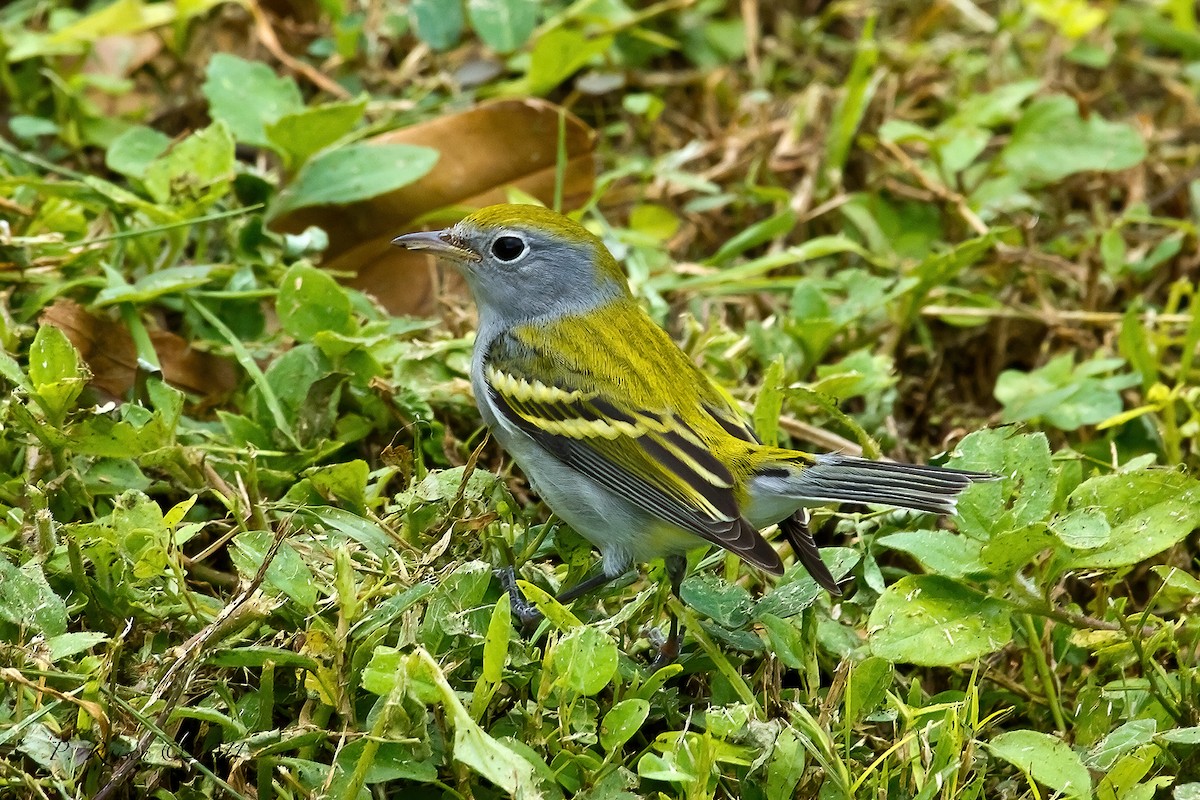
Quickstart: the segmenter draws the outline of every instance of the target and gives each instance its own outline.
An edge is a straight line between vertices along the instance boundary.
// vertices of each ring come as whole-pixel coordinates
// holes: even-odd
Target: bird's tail
[[[879,461],[837,454],[817,455],[814,461],[789,475],[785,491],[787,496],[816,503],[833,502],[853,502],[885,505],[940,514],[955,513],[957,499],[963,490],[974,482],[996,480],[998,475],[931,466]]]

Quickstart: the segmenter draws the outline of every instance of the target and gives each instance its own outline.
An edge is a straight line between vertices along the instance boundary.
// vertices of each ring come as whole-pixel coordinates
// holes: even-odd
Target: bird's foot
[[[522,628],[530,628],[542,620],[543,616],[536,606],[525,598],[517,585],[515,569],[511,566],[494,571],[500,581],[503,588],[509,595],[512,614]]]
[[[650,628],[646,635],[651,645],[657,649],[657,657],[650,663],[649,668],[651,674],[676,661],[680,652],[680,645],[677,627],[673,625],[671,634],[665,636],[657,627]]]

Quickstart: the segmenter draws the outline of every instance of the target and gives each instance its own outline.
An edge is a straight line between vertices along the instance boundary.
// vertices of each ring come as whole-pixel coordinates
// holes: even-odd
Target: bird
[[[477,407],[492,436],[517,463],[549,509],[601,552],[601,572],[558,595],[564,604],[626,573],[636,564],[663,557],[671,589],[677,597],[687,569],[686,553],[713,544],[770,574],[783,575],[785,562],[761,530],[777,524],[798,560],[820,586],[835,596],[842,591],[822,559],[807,525],[807,508],[830,503],[876,504],[939,514],[953,514],[959,494],[974,482],[995,478],[988,473],[874,460],[838,453],[817,454],[765,444],[759,439],[728,392],[701,370],[639,304],[618,261],[597,236],[572,218],[536,205],[504,204],[481,208],[447,229],[399,235],[392,244],[446,260],[462,274],[479,312],[469,376]],[[518,595],[511,568],[506,581],[514,611],[524,620],[536,618],[536,611]],[[659,664],[679,654],[679,625],[672,614],[669,635],[660,648]]]

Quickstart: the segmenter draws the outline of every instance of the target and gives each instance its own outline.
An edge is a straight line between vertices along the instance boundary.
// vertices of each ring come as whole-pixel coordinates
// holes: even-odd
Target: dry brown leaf
[[[67,300],[59,300],[41,312],[39,322],[60,328],[77,350],[93,374],[91,385],[114,398],[124,398],[134,383],[136,372],[136,351],[133,340],[123,322],[104,319],[91,314],[78,304]],[[210,353],[193,349],[187,341],[175,334],[154,329],[149,334],[167,381],[180,389],[209,397],[219,396],[230,392],[237,386],[238,370],[233,362]]]
[[[392,313],[429,315],[435,311],[436,296],[428,257],[389,246],[392,238],[411,231],[413,219],[448,205],[479,206],[505,201],[505,188],[515,187],[549,205],[553,201],[560,114],[565,114],[565,151],[567,155],[563,196],[564,209],[576,208],[590,197],[594,182],[595,132],[582,121],[551,103],[536,99],[498,101],[375,137],[368,142],[422,145],[439,150],[440,158],[432,171],[420,180],[394,192],[350,205],[303,208],[274,220],[273,229],[296,233],[313,224],[329,232],[330,244],[324,263],[327,268],[356,274],[350,284],[374,295]]]

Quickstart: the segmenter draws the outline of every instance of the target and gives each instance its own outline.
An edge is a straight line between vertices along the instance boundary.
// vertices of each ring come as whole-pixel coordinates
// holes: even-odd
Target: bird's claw
[[[651,646],[657,649],[657,654],[654,661],[650,663],[649,668],[651,674],[668,665],[675,662],[680,652],[680,646],[678,634],[666,636],[656,627],[652,627],[646,633]]]

